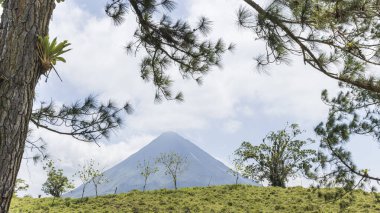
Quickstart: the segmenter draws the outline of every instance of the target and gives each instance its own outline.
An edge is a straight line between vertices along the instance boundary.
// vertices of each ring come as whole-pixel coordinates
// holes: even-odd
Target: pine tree
[[[10,204],[17,175],[27,142],[28,147],[43,151],[37,141],[27,138],[31,126],[48,130],[59,134],[71,136],[82,141],[95,142],[104,137],[108,137],[111,130],[119,128],[123,117],[122,112],[130,112],[129,103],[119,108],[111,102],[105,104],[99,103],[91,96],[84,100],[73,104],[56,107],[54,103],[41,102],[40,107],[34,107],[35,101],[36,85],[53,69],[56,62],[65,62],[64,58],[54,58],[47,64],[41,54],[47,52],[40,47],[50,47],[52,51],[50,56],[61,57],[55,49],[54,40],[48,45],[38,45],[48,37],[49,25],[56,3],[60,3],[64,0],[4,0],[0,26],[0,47],[2,51],[0,57],[0,156],[0,212],[7,212]],[[180,20],[172,20],[169,15],[175,7],[175,2],[168,0],[111,0],[106,7],[107,14],[114,19],[116,24],[120,24],[129,10],[137,17],[138,26],[134,38],[127,49],[136,51],[143,49],[147,54],[141,63],[141,72],[143,79],[152,81],[156,87],[156,100],[160,102],[161,98],[183,100],[182,93],[172,94],[170,88],[172,81],[166,71],[169,66],[177,65],[182,76],[194,78],[197,82],[201,83],[201,76],[205,74],[214,66],[219,66],[222,54],[233,46],[228,47],[220,40],[214,42],[203,39],[210,29],[210,21],[202,17],[196,27],[191,27],[187,22]],[[164,15],[157,19],[162,9],[166,10],[168,15]],[[69,127],[62,130],[63,125]]]
[[[341,90],[336,97],[330,98],[327,91],[322,91],[322,99],[330,108],[327,121],[321,123],[316,127],[315,131],[320,138],[320,145],[319,160],[321,164],[320,184],[327,186],[340,186],[349,190],[361,186],[372,181],[379,182],[380,178],[370,174],[370,168],[358,168],[352,160],[351,152],[344,147],[354,135],[362,135],[371,136],[375,141],[380,142],[379,123],[380,82],[377,74],[371,71],[378,69],[380,64],[380,2],[376,0],[340,0],[336,1],[320,0],[274,0],[265,8],[261,7],[255,0],[243,0],[248,5],[240,8],[238,12],[239,25],[246,29],[252,30],[258,38],[266,41],[267,52],[257,57],[258,66],[263,69],[267,65],[274,63],[288,62],[290,56],[298,56],[303,58],[305,64],[327,76],[338,81]]]
[[[290,55],[301,56],[306,64],[329,77],[359,88],[378,93],[380,92],[380,82],[365,69],[365,76],[361,71],[348,66],[352,62],[373,65],[380,65],[380,23],[380,2],[376,0],[350,0],[346,1],[312,0],[274,0],[265,8],[261,7],[255,0],[243,0],[249,7],[241,7],[238,12],[238,22],[241,27],[251,30],[261,39],[266,41],[267,50],[266,54],[257,57],[257,62],[260,67],[276,62],[287,62]],[[252,9],[258,13],[253,14]],[[343,64],[342,67],[336,64]]]

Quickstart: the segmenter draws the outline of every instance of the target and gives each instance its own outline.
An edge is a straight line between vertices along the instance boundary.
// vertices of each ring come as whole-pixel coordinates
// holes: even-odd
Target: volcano
[[[225,165],[188,140],[174,132],[167,132],[162,134],[140,150],[118,164],[104,172],[105,177],[110,181],[98,186],[98,194],[101,195],[116,193],[124,193],[133,190],[141,190],[144,184],[144,180],[136,166],[141,162],[148,161],[153,165],[157,157],[162,153],[175,153],[187,159],[187,164],[184,171],[178,177],[177,184],[179,188],[186,187],[198,187],[216,185],[234,184],[236,178],[227,171],[231,170]],[[149,177],[146,188],[147,190],[164,189],[162,188],[170,189],[174,188],[173,183],[169,176],[165,175],[164,168],[157,164],[159,171]],[[67,197],[81,197],[83,185],[66,194]],[[85,196],[95,196],[95,189],[91,182],[86,187]],[[241,184],[260,185],[258,183],[248,179],[239,178],[238,183]]]

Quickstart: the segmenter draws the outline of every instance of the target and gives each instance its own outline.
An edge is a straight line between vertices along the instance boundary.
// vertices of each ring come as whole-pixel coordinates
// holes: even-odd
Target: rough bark
[[[41,65],[39,61],[36,47],[37,35],[46,35],[48,32],[48,28],[52,13],[55,7],[55,0],[5,0],[3,4],[3,13],[1,17],[0,30],[0,133],[0,213],[8,212],[16,179],[22,158],[28,130],[28,126],[31,115],[36,85],[41,75]]]

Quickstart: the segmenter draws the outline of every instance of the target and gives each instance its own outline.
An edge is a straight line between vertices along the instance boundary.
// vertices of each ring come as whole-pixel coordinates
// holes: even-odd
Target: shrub
[[[171,206],[170,205],[167,209],[167,210],[172,211],[176,210],[175,209],[175,207]]]
[[[41,206],[41,209],[45,211],[49,211],[50,208],[47,206]]]
[[[374,193],[375,201],[376,203],[380,203],[380,194],[378,193]]]
[[[307,198],[309,201],[313,200],[312,195],[308,194],[307,197]]]
[[[74,203],[77,204],[85,203],[90,199],[88,197],[84,197],[84,198],[74,200]]]
[[[183,210],[184,213],[191,213],[191,211],[189,207],[184,207]]]
[[[339,206],[341,210],[344,210],[350,206],[350,201],[346,199],[343,199],[339,201]]]
[[[335,199],[336,199],[336,193],[334,192],[325,192],[324,194],[323,192],[323,197],[325,201],[331,201]]]
[[[286,209],[281,205],[275,205],[274,209],[277,211],[279,210]]]
[[[64,200],[64,204],[66,207],[70,207],[71,203],[70,199],[65,198],[67,199]]]

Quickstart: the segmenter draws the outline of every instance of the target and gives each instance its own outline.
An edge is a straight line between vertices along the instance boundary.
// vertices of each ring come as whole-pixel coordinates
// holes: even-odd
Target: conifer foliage
[[[259,67],[274,63],[289,62],[289,56],[299,56],[303,58],[304,62],[316,70],[333,79],[338,80],[341,90],[336,97],[330,98],[327,91],[322,91],[322,99],[330,108],[327,121],[319,123],[315,130],[321,141],[318,155],[322,171],[319,178],[321,184],[327,186],[341,186],[347,189],[352,189],[373,181],[380,183],[380,178],[370,174],[370,168],[358,168],[351,158],[351,152],[347,149],[346,144],[351,141],[353,136],[368,136],[365,141],[371,141],[370,136],[379,143],[380,139],[379,127],[380,123],[379,105],[380,101],[380,84],[379,77],[374,71],[380,66],[380,2],[376,0],[340,0],[336,1],[322,0],[272,0],[265,9],[254,0],[244,0],[247,6],[239,9],[238,14],[238,23],[242,27],[253,31],[256,36],[266,42],[267,49],[266,53],[257,57]]]
[[[89,96],[83,101],[78,101],[70,105],[63,105],[58,107],[52,102],[47,103],[41,102],[40,107],[35,109],[32,114],[31,121],[37,128],[42,128],[59,134],[71,136],[79,140],[87,142],[96,142],[103,137],[108,138],[111,130],[112,130],[121,126],[123,121],[122,116],[124,112],[130,113],[133,111],[129,103],[127,103],[122,107],[117,107],[116,104],[111,101],[105,104],[98,102],[95,96]],[[59,128],[63,126],[66,127],[65,129]]]
[[[380,184],[380,177],[371,175],[370,168],[358,168],[353,161],[351,152],[346,148],[346,144],[351,141],[354,136],[361,136],[361,142],[364,147],[369,142],[380,143],[380,97],[378,93],[358,88],[345,84],[341,84],[342,89],[336,97],[330,98],[326,89],[322,93],[322,99],[330,108],[327,120],[326,122],[322,122],[317,126],[315,130],[317,134],[321,138],[321,142],[320,146],[325,152],[320,153],[321,165],[324,167],[329,167],[329,172],[324,175],[321,181],[324,185],[333,186],[341,186],[347,189],[352,189],[358,187],[363,187],[367,185],[371,185],[371,181]],[[372,184],[372,189],[375,190]]]
[[[137,17],[138,26],[134,34],[134,39],[127,44],[126,48],[128,53],[135,53],[141,50],[145,50],[146,54],[141,63],[141,77],[147,81],[152,81],[156,88],[155,100],[159,102],[164,98],[169,100],[174,99],[180,101],[184,100],[181,92],[174,94],[171,92],[172,79],[166,71],[172,65],[176,65],[183,78],[194,78],[199,84],[202,83],[202,76],[211,70],[212,66],[220,66],[222,54],[233,48],[233,44],[228,46],[220,39],[214,42],[204,39],[211,29],[211,21],[204,17],[200,18],[198,23],[193,27],[185,21],[181,20],[173,20],[168,14],[175,9],[176,3],[170,0],[111,0],[106,7],[106,12],[114,21],[116,25],[122,23],[128,11],[132,11]]]
[[[289,56],[294,55],[303,57],[304,62],[329,77],[363,89],[380,93],[380,84],[377,78],[368,72],[363,75],[363,71],[352,66],[354,64],[380,65],[380,3],[376,0],[340,0],[336,1],[322,0],[273,0],[265,9],[252,0],[244,0],[249,7],[242,7],[238,12],[238,22],[240,26],[253,31],[258,38],[266,41],[267,49],[266,54],[258,56],[257,61],[259,66],[264,66],[273,63],[288,62]],[[253,13],[252,7],[258,14]]]

